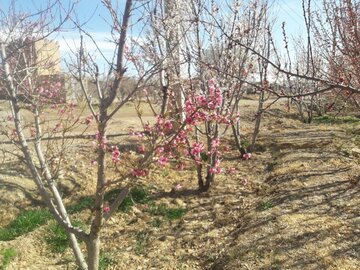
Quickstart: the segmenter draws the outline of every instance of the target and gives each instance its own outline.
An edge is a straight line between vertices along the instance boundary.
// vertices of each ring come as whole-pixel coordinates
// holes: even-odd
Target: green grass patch
[[[162,224],[162,220],[161,219],[157,217],[156,219],[155,217],[155,219],[151,221],[151,226],[156,228],[160,228]]]
[[[16,250],[13,248],[7,248],[3,250],[2,250],[0,254],[2,257],[0,268],[0,270],[5,270],[10,263],[17,254]]]
[[[2,229],[0,229],[0,241],[9,241],[14,239],[17,237],[35,230],[37,228],[42,225],[46,223],[46,221],[52,218],[50,212],[46,209],[35,209],[21,212],[9,225]]]
[[[144,254],[145,249],[149,242],[150,236],[149,232],[147,231],[141,231],[136,234],[135,252],[136,254],[141,255],[139,254]]]
[[[94,204],[94,198],[93,198],[89,196],[85,196],[87,197],[83,197],[78,200],[73,204],[67,207],[67,210],[69,214],[72,214],[83,211],[83,210],[90,209]]]
[[[127,196],[119,207],[118,211],[126,212],[130,211],[133,205],[137,203],[144,204],[150,201],[149,192],[147,188],[141,186],[137,186],[131,189],[129,196]],[[87,209],[91,209],[94,204],[94,198],[90,196],[80,198],[78,201],[67,207],[68,214],[72,214],[77,213]],[[121,191],[120,189],[115,189],[106,193],[103,199],[111,204],[116,198]]]
[[[64,228],[55,222],[52,222],[47,228],[47,232],[45,238],[44,236],[45,241],[49,246],[51,251],[55,253],[61,253],[65,251],[69,246],[69,243],[67,234]],[[85,228],[84,224],[79,221],[73,221],[72,225],[79,228],[83,229]]]
[[[162,216],[166,219],[171,221],[172,220],[179,219],[185,215],[186,213],[186,209],[182,208],[177,208],[169,207],[165,204],[161,203],[163,204],[155,205],[157,204],[153,203],[149,205],[149,207],[148,212],[153,215],[158,216]]]
[[[270,209],[274,207],[274,206],[271,201],[263,201],[259,204],[258,209],[260,211],[265,211]]]
[[[342,124],[351,123],[349,124],[356,123],[360,123],[360,118],[355,117],[351,116],[338,117],[334,116],[324,115],[325,116],[320,116],[314,117],[313,121],[316,123],[333,124]]]
[[[241,145],[244,149],[248,149],[250,147],[251,143],[249,140],[244,139],[241,141]]]
[[[99,270],[104,270],[108,269],[109,266],[114,265],[117,263],[112,259],[105,255],[106,254],[101,253],[100,255],[99,264]]]
[[[119,207],[118,211],[127,212],[131,210],[132,206],[133,206],[138,203],[139,204],[145,204],[150,202],[150,198],[148,189],[145,187],[139,186],[135,186],[137,187],[132,188],[130,192]],[[105,201],[107,201],[111,203],[115,200],[120,191],[119,189],[115,189],[105,194]]]

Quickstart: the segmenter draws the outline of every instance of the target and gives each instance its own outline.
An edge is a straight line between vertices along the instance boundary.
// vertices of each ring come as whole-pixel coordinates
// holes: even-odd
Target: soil
[[[139,180],[137,184],[151,187],[151,196],[156,203],[163,203],[168,206],[186,208],[188,212],[180,219],[165,221],[154,227],[155,218],[141,205],[137,205],[128,212],[116,214],[108,223],[102,234],[103,252],[112,261],[108,269],[180,269],[300,269],[322,269],[355,270],[360,269],[360,194],[359,174],[360,158],[356,151],[360,148],[359,124],[302,124],[293,113],[284,112],[279,104],[265,112],[257,147],[250,160],[241,160],[234,148],[223,158],[224,167],[234,167],[238,170],[233,174],[224,173],[216,177],[216,181],[208,193],[196,193],[196,177],[193,171],[187,170],[181,172],[167,169],[166,173],[159,171],[152,174],[146,179]],[[43,205],[25,167],[4,153],[0,169],[0,227],[6,226],[21,210]],[[7,269],[76,269],[70,250],[60,254],[53,254],[43,239],[47,224],[34,231],[8,242],[0,242],[0,250],[11,247],[16,249],[17,255],[11,262]],[[78,198],[93,193],[96,172],[89,167],[89,144],[78,140],[72,149],[68,162],[72,167],[68,166],[60,182],[66,203],[74,202]],[[257,101],[245,100],[243,104],[243,132],[249,138],[253,125],[253,116]],[[129,126],[136,126],[136,116],[129,113],[114,120],[117,126],[123,128],[112,130],[118,132],[126,131]],[[90,209],[72,216],[77,219],[87,219]],[[183,190],[170,192],[176,184],[182,184]],[[0,145],[3,150],[10,145]],[[234,145],[229,139],[226,144]]]

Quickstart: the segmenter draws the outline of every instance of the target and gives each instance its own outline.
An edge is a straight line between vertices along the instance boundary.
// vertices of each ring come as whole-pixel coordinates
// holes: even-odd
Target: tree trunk
[[[264,91],[262,91],[259,98],[259,102],[256,119],[255,126],[252,139],[251,145],[249,151],[252,152],[254,148],[256,141],[258,135],[260,131],[261,120],[263,111],[264,95]]]
[[[233,134],[235,142],[237,148],[240,153],[240,154],[242,157],[245,153],[246,155],[246,148],[245,150],[243,146],[242,148],[241,141],[240,133],[239,128],[240,130],[239,126],[238,121],[235,125],[235,123],[232,123],[231,127],[232,127]]]
[[[87,244],[87,248],[88,256],[87,260],[88,264],[88,269],[91,270],[98,270],[99,266],[100,254],[100,239],[99,235],[95,235],[95,236],[90,235],[90,238],[86,244]]]
[[[39,174],[35,164],[25,136],[23,132],[23,127],[21,123],[21,119],[20,108],[18,102],[16,90],[11,74],[9,65],[6,59],[7,59],[5,45],[1,43],[1,59],[4,59],[6,82],[10,98],[11,98],[10,103],[14,119],[14,123],[21,147],[24,156],[28,167],[30,169],[33,179],[36,184],[43,199],[49,208],[55,212],[56,210],[60,213],[61,219],[65,221],[69,224],[71,224],[66,212],[62,199],[56,187],[52,181],[48,181],[49,187],[55,199],[56,209],[54,207],[52,200],[46,190],[43,182]],[[87,266],[77,240],[73,233],[68,232],[70,244],[74,252],[78,266],[83,270],[87,270]],[[39,161],[43,169],[45,169],[46,178],[51,180],[51,174],[46,165],[40,145],[40,140],[36,140],[35,146],[38,156]],[[39,132],[40,125],[37,121],[36,126]],[[35,119],[38,120],[38,115],[34,115]],[[56,213],[54,213],[55,217]]]

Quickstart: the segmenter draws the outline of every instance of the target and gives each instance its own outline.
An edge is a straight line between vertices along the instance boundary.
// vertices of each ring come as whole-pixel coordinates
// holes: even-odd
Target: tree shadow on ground
[[[40,200],[36,198],[36,196],[35,191],[30,191],[22,186],[18,184],[2,180],[0,180],[0,190],[4,190],[7,192],[21,191],[24,195],[27,200],[33,205],[36,206],[40,206],[44,205],[44,204],[40,198]],[[6,197],[2,197],[1,199],[0,197],[0,204],[5,205],[10,202],[6,200]],[[11,200],[12,205],[20,209],[24,208],[23,207],[22,205],[18,205]]]
[[[323,143],[308,143],[316,139],[322,140],[326,137],[330,142],[337,134],[328,131],[328,135],[305,132],[301,133],[294,132],[277,137],[288,144],[282,150],[281,154],[275,156],[269,174],[273,166],[280,166],[285,167],[295,161],[299,161],[297,156],[290,156],[296,151],[301,150],[302,157],[301,161],[309,165],[302,170],[268,176],[266,183],[273,187],[271,193],[262,198],[268,203],[268,208],[256,212],[254,207],[238,219],[238,224],[228,234],[228,244],[224,252],[212,264],[207,264],[205,268],[215,270],[228,269],[328,269],[336,265],[342,269],[360,269],[360,261],[358,255],[360,251],[360,237],[358,217],[358,205],[360,205],[360,186],[352,184],[347,175],[349,166],[331,167],[325,163],[330,159],[325,153],[331,153]],[[317,159],[324,162],[310,167]],[[320,154],[316,157],[311,155],[317,150]],[[345,156],[333,155],[338,159],[346,158]],[[299,140],[299,134],[305,136]],[[345,164],[350,165],[347,158]],[[298,147],[299,142],[303,147]]]

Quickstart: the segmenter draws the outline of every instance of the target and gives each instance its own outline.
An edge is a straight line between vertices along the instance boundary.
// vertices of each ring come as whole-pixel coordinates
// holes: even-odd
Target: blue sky
[[[76,14],[80,22],[87,22],[85,28],[89,32],[93,35],[99,46],[104,51],[106,56],[111,57],[114,47],[108,40],[111,38],[109,31],[110,27],[108,23],[109,19],[109,15],[105,8],[102,6],[101,1],[93,0],[80,0],[76,6]],[[297,37],[300,35],[304,34],[304,24],[302,16],[302,0],[270,0],[268,1],[273,2],[272,9],[273,14],[276,15],[277,19],[274,29],[274,38],[277,44],[281,44],[282,36],[281,24],[284,20],[286,23],[286,29],[289,37]],[[55,38],[60,44],[61,52],[63,57],[68,58],[72,48],[78,46],[80,41],[78,31],[71,30],[58,34]],[[41,0],[17,0],[17,5],[22,9],[30,12],[36,9],[44,6],[47,1]],[[12,0],[0,0],[0,6],[6,10]],[[75,2],[72,0],[62,0],[61,3],[66,7]],[[87,42],[87,49],[91,51],[95,51],[95,46],[90,43],[92,42]],[[119,10],[122,10],[124,5],[125,0],[119,0]],[[131,33],[135,35],[138,33]]]

